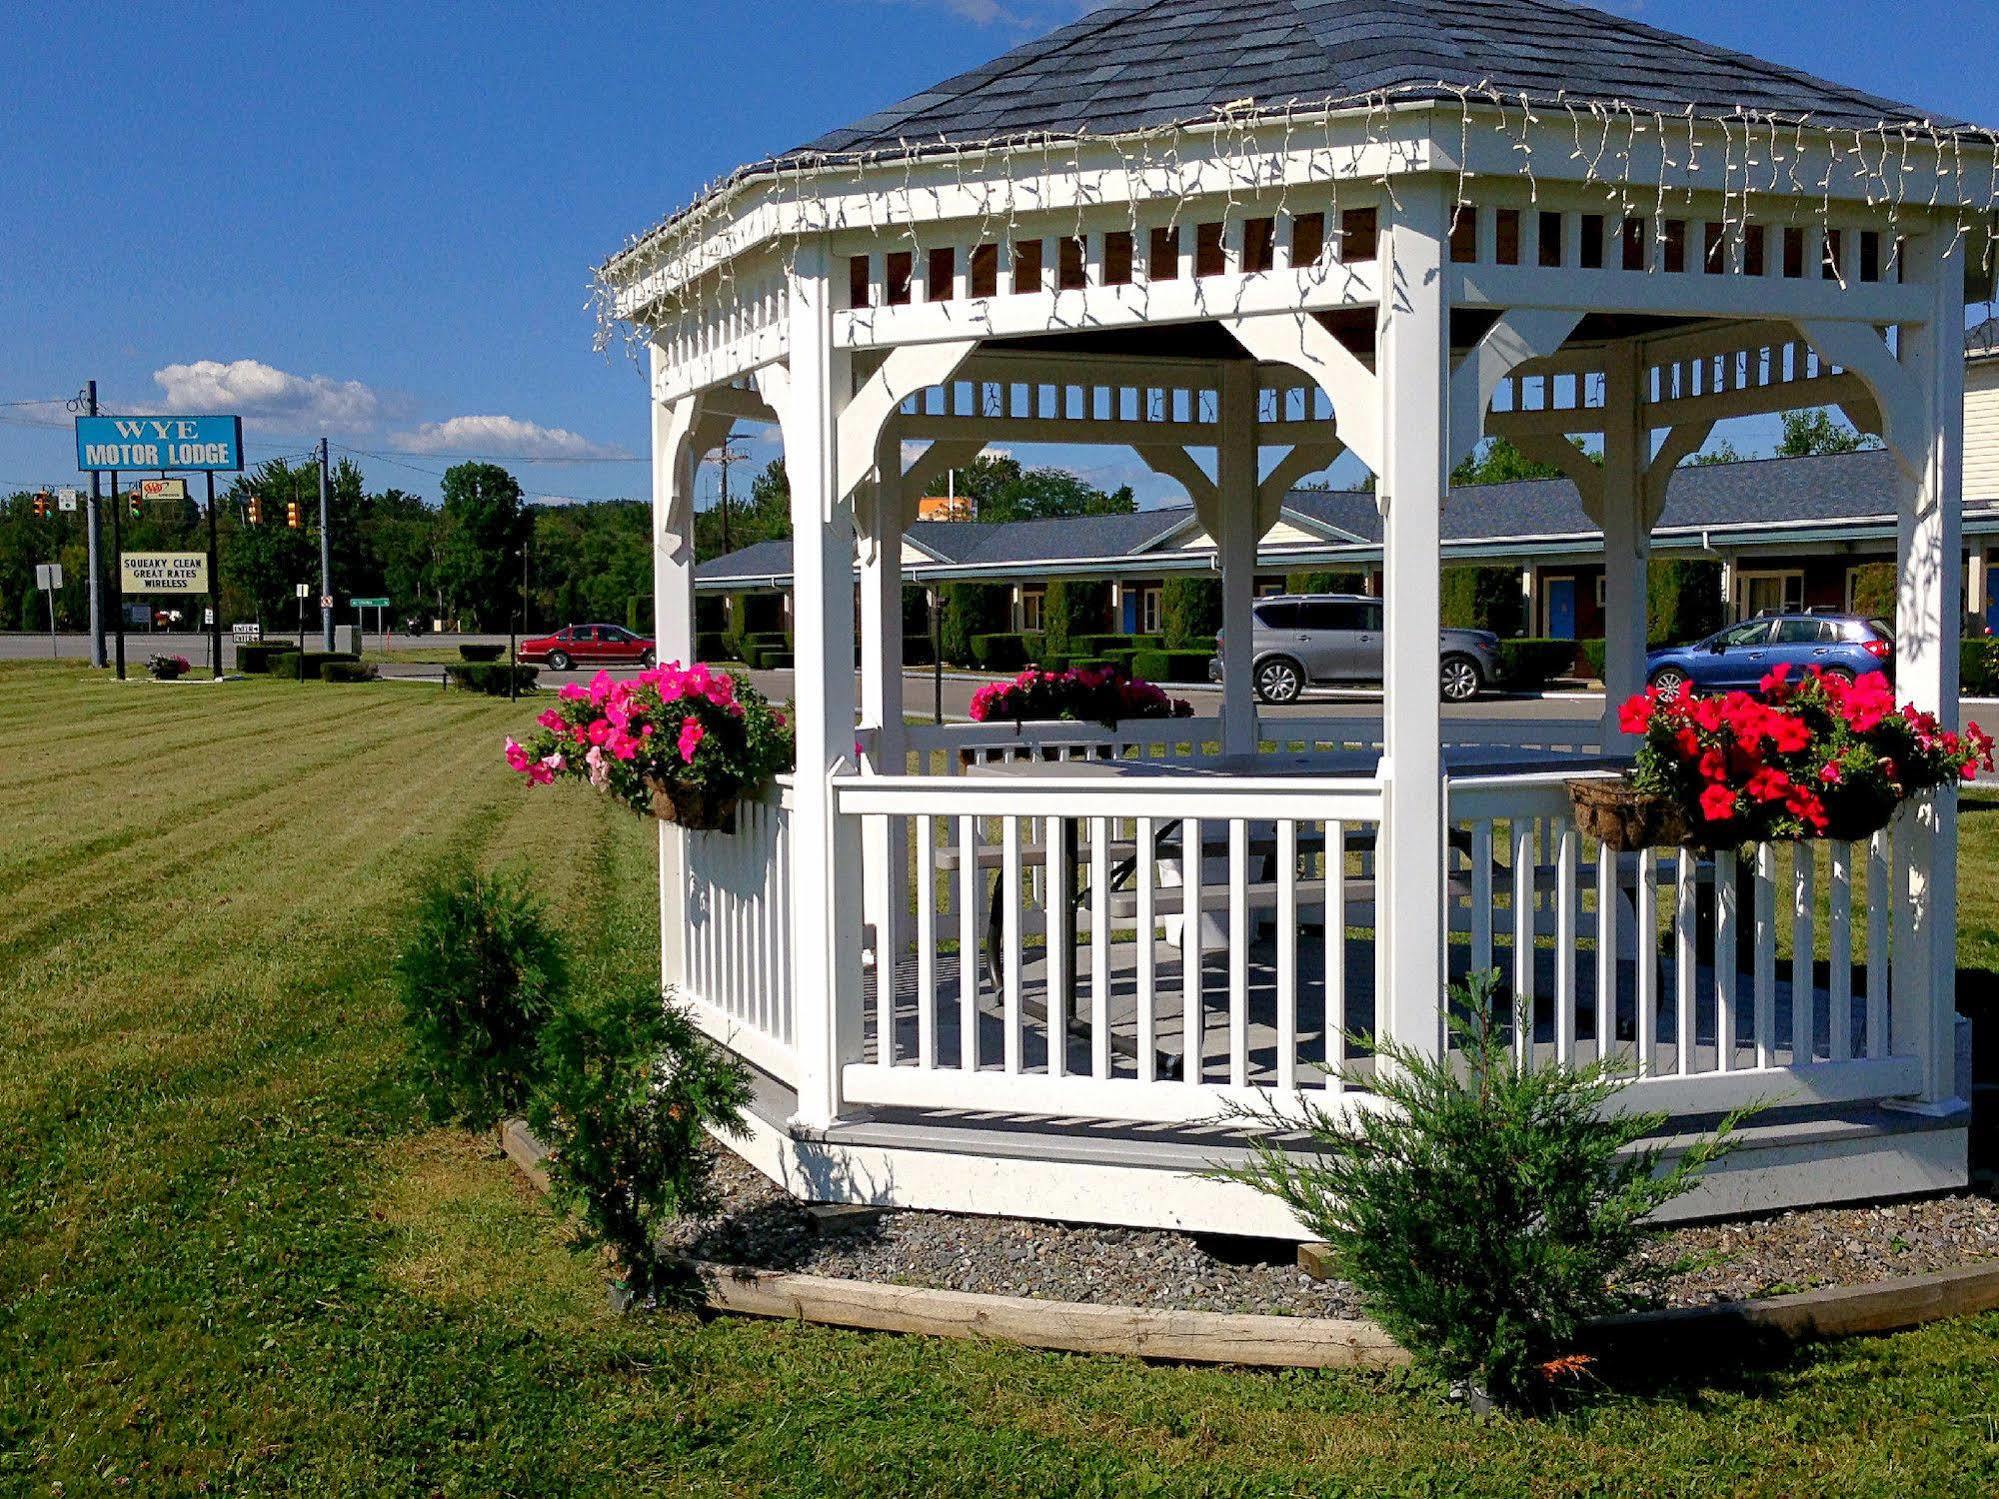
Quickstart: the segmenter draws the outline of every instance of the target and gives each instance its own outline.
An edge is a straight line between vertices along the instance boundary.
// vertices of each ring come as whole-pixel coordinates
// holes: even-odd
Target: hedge
[[[1961,696],[1999,696],[1999,638],[1981,637],[1962,640],[1960,648]]]
[[[1501,680],[1506,687],[1521,690],[1544,688],[1553,679],[1573,675],[1579,646],[1576,640],[1527,639],[1503,640],[1497,648]]]
[[[1071,637],[1070,648],[1072,652],[1103,656],[1120,652],[1129,653],[1141,650],[1166,649],[1163,635],[1111,633]]]
[[[1286,593],[1297,595],[1332,594],[1359,594],[1365,591],[1366,575],[1362,572],[1303,570],[1289,573],[1285,580]]]
[[[1044,593],[1042,620],[1046,649],[1061,654],[1074,654],[1095,630],[1100,630],[1108,617],[1110,588],[1109,582],[1055,579],[1049,582]]]
[[[729,637],[724,631],[703,631],[697,633],[694,644],[696,660],[707,662],[735,659],[731,650]]]
[[[260,642],[239,644],[236,649],[236,670],[245,675],[270,673],[275,658],[297,652],[297,645],[290,643]]]
[[[792,654],[792,641],[784,632],[763,632],[742,637],[738,644],[738,657],[748,666],[754,669],[770,666],[769,657],[780,655],[788,657]]]
[[[971,658],[980,668],[996,671],[1018,671],[1037,661],[1048,664],[1042,653],[1043,636],[1014,632],[996,632],[974,636],[970,643]]]
[[[1162,607],[1166,653],[1195,650],[1202,639],[1212,640],[1222,623],[1222,584],[1218,578],[1181,575],[1166,578],[1162,591]]]
[[[461,660],[471,663],[489,663],[499,661],[505,653],[506,647],[496,644],[460,644],[458,649]]]
[[[653,615],[653,601],[651,595],[634,595],[626,600],[625,626],[631,633],[644,635],[649,632]]]
[[[1852,585],[1853,612],[1863,617],[1893,622],[1897,611],[1897,572],[1893,563],[1868,563],[1855,568]]]
[[[1525,626],[1524,600],[1518,570],[1501,566],[1456,566],[1443,569],[1441,580],[1441,622],[1444,627],[1487,630],[1504,637],[1516,636]]]
[[[319,680],[322,666],[329,663],[357,663],[360,657],[352,653],[307,651],[303,656],[294,649],[273,659],[269,668],[271,675],[286,680]]]
[[[941,591],[943,609],[940,630],[942,653],[947,662],[966,666],[976,661],[972,641],[979,636],[1007,631],[1011,623],[1011,590],[1003,585],[974,582],[950,582],[943,585]]]
[[[728,627],[726,596],[714,594],[697,594],[694,601],[694,622],[697,632],[713,633],[718,635],[727,633]]]
[[[1207,683],[1212,651],[1194,650],[1148,650],[1135,653],[1132,663],[1132,676],[1153,682],[1182,683]]]
[[[320,663],[318,671],[319,680],[326,683],[337,683],[342,684],[368,682],[376,679],[378,674],[372,665],[356,661],[339,661],[327,660]]]
[[[1719,562],[1696,560],[1652,561],[1647,576],[1649,634],[1653,640],[1677,644],[1691,643],[1718,631],[1727,621],[1721,582],[1722,568]]]
[[[446,667],[451,682],[463,689],[498,697],[508,696],[512,684],[517,680],[520,691],[531,692],[535,690],[539,669],[532,666],[511,666],[505,663],[468,663]]]

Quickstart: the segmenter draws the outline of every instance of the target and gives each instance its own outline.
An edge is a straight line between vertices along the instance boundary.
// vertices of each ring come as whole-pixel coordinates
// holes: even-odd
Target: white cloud
[[[228,362],[205,360],[168,365],[154,372],[153,378],[164,396],[163,410],[238,414],[261,423],[294,422],[302,427],[352,431],[370,428],[382,419],[387,405],[382,395],[361,381],[295,375],[257,360],[241,359]]]
[[[980,26],[998,26],[1020,29],[1043,30],[1064,24],[1099,6],[1104,0],[885,0],[889,3],[940,9]]]
[[[620,446],[598,443],[571,431],[503,415],[463,415],[440,422],[425,423],[412,432],[401,434],[397,440],[409,451],[438,455],[459,454],[509,458],[582,461],[629,458],[633,455]]]

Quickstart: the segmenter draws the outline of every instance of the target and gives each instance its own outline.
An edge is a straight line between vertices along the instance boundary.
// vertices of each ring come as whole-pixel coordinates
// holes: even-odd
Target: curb
[[[1373,1321],[1135,1308],[930,1289],[688,1261],[700,1280],[708,1310],[864,1330],[1003,1342],[1036,1349],[1128,1356],[1174,1362],[1310,1369],[1385,1369],[1408,1366],[1411,1356]],[[1999,1308],[1999,1260],[1942,1272],[1756,1300],[1643,1312],[1605,1318],[1590,1325],[1588,1342],[1598,1351],[1613,1356],[1735,1352],[1821,1339],[1892,1332]],[[550,1150],[517,1119],[497,1126],[499,1145],[538,1192],[550,1190],[545,1162]]]

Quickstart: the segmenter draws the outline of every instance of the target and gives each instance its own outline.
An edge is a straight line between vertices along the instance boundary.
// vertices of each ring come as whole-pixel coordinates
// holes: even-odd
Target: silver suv
[[[1296,701],[1307,686],[1382,680],[1383,605],[1380,599],[1361,595],[1267,596],[1254,604],[1253,679],[1256,696],[1265,703],[1282,704]],[[1440,695],[1448,702],[1470,701],[1499,677],[1498,636],[1486,631],[1447,628],[1440,633]],[[1209,679],[1219,682],[1223,672],[1219,656],[1210,663]]]

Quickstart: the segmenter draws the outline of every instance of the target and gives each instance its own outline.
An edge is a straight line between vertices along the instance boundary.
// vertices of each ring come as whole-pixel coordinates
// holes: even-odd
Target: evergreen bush
[[[247,642],[236,646],[236,670],[243,675],[270,674],[275,659],[281,655],[295,654],[297,649],[294,644],[270,642]]]
[[[741,1134],[752,1091],[747,1069],[703,1035],[689,1016],[646,981],[627,980],[560,1004],[542,1030],[538,1061],[542,1080],[530,1103],[530,1126],[552,1149],[549,1168],[555,1203],[579,1225],[581,1245],[611,1248],[635,1299],[658,1294],[679,1284],[673,1260],[659,1245],[660,1230],[675,1217],[701,1215],[714,1210],[713,1157],[706,1130]]]
[[[1445,627],[1492,631],[1503,638],[1518,635],[1525,627],[1525,607],[1518,570],[1497,566],[1462,566],[1444,568],[1441,578],[1441,622]]]
[[[1510,689],[1525,691],[1543,688],[1556,678],[1565,677],[1573,673],[1578,657],[1578,641],[1531,638],[1503,640],[1497,650],[1502,685]]]
[[[1084,644],[1093,633],[1102,629],[1109,615],[1110,584],[1104,581],[1055,579],[1048,584],[1044,596],[1042,622],[1046,650],[1070,656],[1085,648]]]
[[[506,646],[499,644],[473,643],[462,643],[457,647],[461,660],[470,663],[491,663],[500,661],[506,652]]]
[[[359,657],[354,653],[309,651],[301,655],[295,649],[272,659],[269,668],[270,674],[281,679],[295,681],[320,679],[322,666],[331,663],[358,663]]]
[[[1133,654],[1130,673],[1133,678],[1150,682],[1199,683],[1209,681],[1209,665],[1214,651],[1210,650],[1190,650],[1140,651]]]
[[[350,684],[374,681],[379,677],[374,665],[355,661],[322,661],[317,674],[321,682],[339,684]]]
[[[1222,586],[1219,579],[1207,576],[1181,575],[1166,578],[1162,590],[1162,605],[1164,644],[1169,651],[1198,650],[1203,639],[1211,641],[1221,626]]]
[[[973,639],[977,636],[1007,631],[1011,622],[1011,591],[1002,585],[973,582],[947,582],[941,588],[943,611],[940,629],[942,651],[945,661],[962,666],[974,664]]]
[[[1651,562],[1647,575],[1649,635],[1654,641],[1684,645],[1701,639],[1722,628],[1726,621],[1726,603],[1722,593],[1722,568],[1720,562],[1689,559]]]
[[[1360,594],[1365,592],[1366,574],[1356,571],[1299,570],[1288,573],[1285,582],[1286,593],[1297,595],[1336,594]]]
[[[1452,991],[1450,1023],[1457,1054],[1438,1059],[1383,1037],[1371,1041],[1376,1055],[1364,1085],[1390,1106],[1335,1115],[1306,1102],[1301,1119],[1273,1112],[1249,1116],[1275,1130],[1308,1132],[1312,1153],[1299,1155],[1259,1139],[1247,1163],[1212,1172],[1275,1196],[1331,1248],[1337,1273],[1358,1290],[1370,1314],[1431,1371],[1514,1404],[1540,1400],[1577,1350],[1587,1319],[1629,1308],[1680,1265],[1638,1266],[1635,1253],[1655,1234],[1648,1216],[1691,1189],[1702,1171],[1731,1151],[1741,1114],[1730,1116],[1668,1166],[1655,1139],[1667,1119],[1663,1113],[1612,1113],[1604,1107],[1626,1085],[1614,1057],[1579,1066],[1521,1064],[1493,1003],[1498,974],[1485,974]]]
[[[455,685],[463,689],[497,697],[507,697],[517,680],[520,693],[536,691],[538,668],[531,666],[516,666],[505,663],[478,664],[466,663],[446,667],[448,678]]]
[[[999,632],[976,636],[972,639],[970,659],[981,669],[997,671],[1017,671],[1035,663],[1043,663],[1042,636],[1016,632]]]
[[[538,1073],[537,1033],[563,988],[567,966],[564,948],[539,902],[520,880],[463,871],[432,883],[419,896],[412,931],[395,963],[395,981],[415,1055],[420,1085],[434,1117],[482,1129],[525,1106]]]

